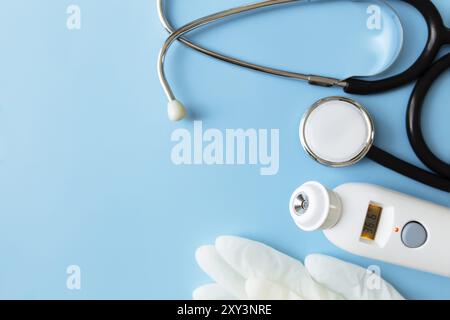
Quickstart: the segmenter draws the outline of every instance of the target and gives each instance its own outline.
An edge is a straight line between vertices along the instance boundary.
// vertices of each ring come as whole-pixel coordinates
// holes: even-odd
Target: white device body
[[[332,227],[322,227],[325,236],[334,244],[342,249],[358,255],[441,275],[450,277],[450,208],[444,207],[397,192],[373,185],[360,183],[350,183],[339,186],[333,191],[340,201],[340,216]],[[361,237],[370,203],[382,208],[375,236],[373,240]],[[412,248],[407,246],[404,237],[405,226],[411,223],[416,225],[420,224],[426,232],[426,239],[419,237],[420,245]],[[298,216],[291,208],[291,214],[299,227],[304,229]],[[415,229],[408,229],[409,239],[417,240]],[[313,194],[310,201],[321,201],[320,197]],[[316,211],[304,214],[317,214]]]

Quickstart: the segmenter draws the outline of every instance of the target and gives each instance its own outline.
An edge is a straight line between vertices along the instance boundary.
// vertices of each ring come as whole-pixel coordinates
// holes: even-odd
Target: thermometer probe
[[[342,249],[358,255],[441,275],[450,277],[450,254],[448,248],[450,241],[450,208],[444,207],[397,192],[373,185],[360,183],[353,183],[345,184],[331,190],[316,182],[307,182],[298,188],[292,195],[289,206],[291,215],[298,227],[305,231],[323,230],[326,237],[334,244]]]

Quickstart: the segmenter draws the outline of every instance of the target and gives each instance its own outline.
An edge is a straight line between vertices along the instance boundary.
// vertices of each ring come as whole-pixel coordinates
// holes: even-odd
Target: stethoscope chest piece
[[[302,119],[300,126],[300,138],[302,146],[311,157],[322,164],[334,167],[340,167],[352,165],[363,159],[373,145],[375,131],[373,121],[369,114],[364,107],[355,101],[344,97],[329,97],[318,101],[306,112]]]

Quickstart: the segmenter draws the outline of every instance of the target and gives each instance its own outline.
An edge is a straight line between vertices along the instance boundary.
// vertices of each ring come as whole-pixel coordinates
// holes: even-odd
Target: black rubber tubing
[[[450,181],[438,175],[413,165],[405,161],[398,158],[383,150],[373,146],[367,155],[367,157],[381,165],[396,172],[401,174],[414,180],[429,186],[443,191],[450,192]]]
[[[450,44],[450,28],[447,28],[446,33],[445,45],[446,44]]]
[[[437,61],[421,79],[417,83],[413,91],[409,101],[406,120],[407,133],[411,145],[416,155],[432,172],[422,169],[400,159],[376,147],[372,147],[368,154],[369,158],[382,165],[397,172],[417,181],[438,189],[448,192],[450,192],[450,165],[438,158],[430,149],[426,143],[423,135],[421,121],[422,112],[425,99],[428,92],[435,80],[445,71],[450,69],[450,54],[448,54]],[[443,143],[448,143],[449,138],[442,138]]]
[[[417,83],[411,96],[408,107],[407,114],[407,119],[406,123],[409,140],[418,158],[429,168],[438,174],[450,180],[450,165],[438,158],[430,149],[425,141],[422,130],[421,122],[424,103],[426,96],[432,85],[441,74],[450,68],[450,54],[448,54],[437,61],[432,67]],[[446,139],[443,137],[442,142],[448,144],[450,139]],[[443,103],[448,103],[448,101],[443,101]]]
[[[443,45],[450,43],[450,32],[445,25],[439,11],[433,3],[429,0],[402,0],[414,7],[421,13],[424,18],[428,28],[428,39],[425,47],[419,58],[405,71],[397,75],[383,79],[373,81],[356,78],[350,78],[345,81],[349,84],[344,89],[345,92],[352,94],[367,95],[387,91],[410,83],[416,80],[427,71],[434,61]]]

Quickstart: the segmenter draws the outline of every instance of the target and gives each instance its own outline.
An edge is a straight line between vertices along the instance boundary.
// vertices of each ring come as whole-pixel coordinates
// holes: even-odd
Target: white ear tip
[[[171,121],[178,121],[183,119],[186,115],[186,110],[182,103],[177,100],[173,100],[168,103],[168,116]]]

